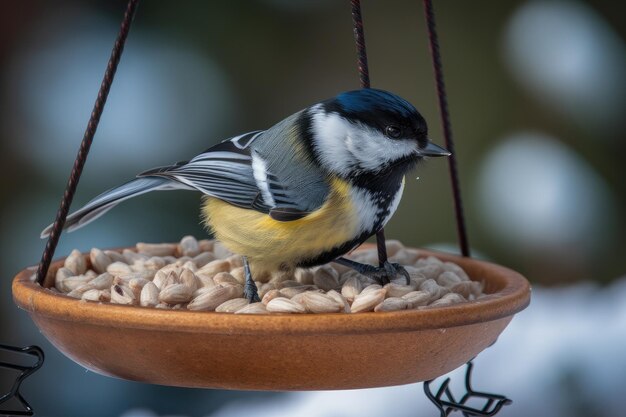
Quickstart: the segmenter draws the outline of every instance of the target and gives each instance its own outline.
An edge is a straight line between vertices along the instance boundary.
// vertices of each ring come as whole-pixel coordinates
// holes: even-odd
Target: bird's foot
[[[363,275],[370,277],[381,285],[387,284],[399,274],[405,277],[407,285],[410,284],[410,276],[407,270],[402,265],[385,261],[383,265],[378,267],[367,264],[364,264],[341,257],[335,260],[335,262],[353,269]]]
[[[244,296],[249,302],[250,303],[260,302],[261,300],[258,294],[258,290],[256,285],[253,280],[252,282],[251,280],[251,286],[247,281],[244,287]]]
[[[246,257],[243,257],[245,279],[245,283],[243,292],[246,299],[251,303],[260,302],[261,300],[258,294],[258,290],[256,285],[252,277],[248,261]]]

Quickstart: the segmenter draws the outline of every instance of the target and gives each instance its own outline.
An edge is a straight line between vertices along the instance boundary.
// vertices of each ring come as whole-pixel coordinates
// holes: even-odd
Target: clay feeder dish
[[[515,314],[528,306],[531,287],[526,279],[512,270],[487,262],[436,252],[422,251],[426,255],[433,255],[443,260],[458,263],[473,280],[484,280],[487,297],[474,301],[432,309],[368,313],[240,315],[225,313],[168,310],[82,301],[52,292],[33,282],[34,268],[28,268],[20,272],[13,281],[13,296],[17,305],[28,312],[45,337],[65,355],[85,368],[101,374],[134,381],[173,386],[245,390],[317,390],[365,388],[397,385],[429,380],[454,370],[494,343]],[[62,258],[52,263],[46,282],[50,282],[63,263]]]

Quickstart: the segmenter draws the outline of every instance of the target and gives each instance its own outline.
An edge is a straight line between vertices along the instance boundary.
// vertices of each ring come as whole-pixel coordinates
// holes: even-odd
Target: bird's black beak
[[[423,148],[419,149],[419,154],[422,156],[432,157],[449,156],[451,155],[451,152],[440,146],[430,141],[428,141],[427,145]]]

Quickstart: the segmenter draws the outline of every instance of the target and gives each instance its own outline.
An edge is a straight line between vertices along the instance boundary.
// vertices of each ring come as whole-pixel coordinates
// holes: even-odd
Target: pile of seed
[[[77,250],[72,251],[56,274],[55,285],[51,290],[85,301],[102,302],[160,308],[198,310],[242,314],[293,313],[349,313],[389,311],[438,307],[474,300],[484,296],[482,282],[472,281],[459,265],[432,257],[421,257],[418,250],[403,247],[399,241],[387,240],[389,260],[404,265],[411,277],[410,284],[400,275],[384,286],[344,266],[329,264],[310,269],[299,269],[292,273],[279,272],[262,278],[256,282],[262,302],[250,303],[243,297],[244,271],[241,257],[230,252],[219,242],[211,240],[199,240],[187,235],[177,244],[160,244],[138,243],[135,250],[126,249],[121,252],[93,248],[87,258]],[[377,252],[373,249],[357,251],[347,257],[362,263],[377,264]]]

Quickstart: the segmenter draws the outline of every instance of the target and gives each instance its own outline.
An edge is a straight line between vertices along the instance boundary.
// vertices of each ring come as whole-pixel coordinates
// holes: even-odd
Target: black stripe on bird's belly
[[[363,233],[356,238],[333,248],[330,250],[308,258],[299,261],[296,265],[296,267],[303,268],[308,268],[325,264],[330,262],[346,254],[367,240],[373,233],[372,232]]]

